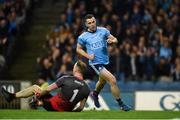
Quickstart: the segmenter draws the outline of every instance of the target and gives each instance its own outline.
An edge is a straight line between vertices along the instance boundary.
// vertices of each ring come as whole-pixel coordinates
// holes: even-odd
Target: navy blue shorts
[[[107,65],[102,64],[98,64],[96,65],[90,65],[92,69],[96,72],[96,73],[98,76],[103,69],[106,69]]]

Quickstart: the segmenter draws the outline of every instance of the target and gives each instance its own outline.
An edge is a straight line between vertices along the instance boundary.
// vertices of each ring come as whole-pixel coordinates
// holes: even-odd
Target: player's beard
[[[88,29],[92,32],[96,32],[97,26],[92,26],[91,29]]]

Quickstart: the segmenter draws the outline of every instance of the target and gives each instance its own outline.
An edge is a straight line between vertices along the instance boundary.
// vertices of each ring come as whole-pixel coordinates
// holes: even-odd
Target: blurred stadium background
[[[0,0],[0,85],[12,92],[17,91],[33,84],[38,84],[44,88],[58,77],[70,73],[74,62],[78,59],[76,52],[76,42],[77,38],[83,31],[82,19],[85,14],[90,13],[96,15],[98,26],[103,26],[109,29],[113,35],[117,37],[119,42],[116,46],[109,46],[108,49],[110,57],[110,63],[108,68],[115,75],[118,80],[118,86],[120,87],[124,101],[128,104],[132,106],[134,110],[180,111],[180,23],[180,0],[66,0]],[[107,84],[100,95],[102,105],[102,109],[117,110],[118,108],[115,103],[109,89]],[[8,105],[0,95],[0,109],[28,109],[28,99],[17,100]],[[97,80],[96,76],[89,74],[87,82],[92,90]],[[92,109],[92,99],[89,98],[86,109]]]

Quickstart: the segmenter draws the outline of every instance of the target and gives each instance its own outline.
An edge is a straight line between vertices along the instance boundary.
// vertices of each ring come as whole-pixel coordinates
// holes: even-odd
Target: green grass
[[[0,119],[170,119],[179,118],[180,120],[180,112],[162,111],[132,111],[128,112],[118,111],[93,111],[75,112],[52,112],[33,110],[0,110]]]

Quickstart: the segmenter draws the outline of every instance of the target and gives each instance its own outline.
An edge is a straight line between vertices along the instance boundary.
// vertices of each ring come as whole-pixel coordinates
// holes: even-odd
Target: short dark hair
[[[78,60],[76,63],[77,67],[78,67],[80,72],[83,76],[84,77],[87,71],[87,67],[86,63],[82,62],[84,61]]]
[[[84,18],[83,22],[85,23],[87,19],[90,19],[95,16],[92,14],[87,14]]]

